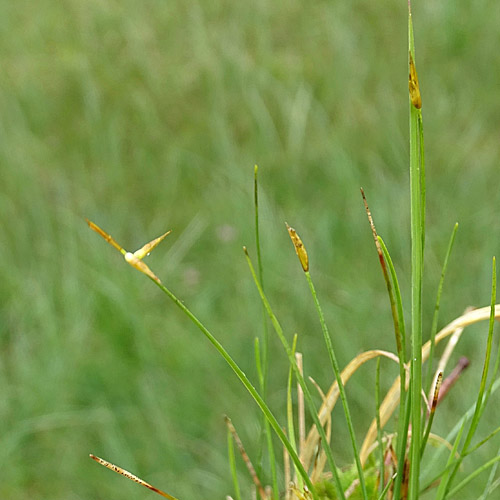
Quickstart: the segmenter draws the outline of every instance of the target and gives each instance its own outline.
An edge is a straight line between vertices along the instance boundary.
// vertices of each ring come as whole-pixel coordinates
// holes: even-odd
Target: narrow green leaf
[[[233,481],[234,493],[236,500],[242,500],[241,497],[239,482],[237,474],[235,455],[234,450],[234,444],[232,435],[228,427],[227,431],[228,453],[229,458],[230,470]]]
[[[262,301],[265,307],[275,331],[284,348],[297,379],[303,391],[308,408],[321,438],[321,442],[327,458],[334,480],[338,496],[344,500],[345,497],[340,480],[339,473],[337,468],[323,428],[319,419],[311,394],[299,369],[296,362],[290,345],[285,337],[281,326],[273,311],[263,290],[259,282],[249,255],[245,248],[245,254],[249,268]],[[307,480],[306,484],[313,495],[316,495],[313,489],[309,478],[306,473]],[[299,466],[303,469],[302,464]],[[287,443],[291,446],[287,439]]]
[[[320,500],[315,492],[307,473],[301,463],[297,454],[291,445],[280,425],[276,418],[267,405],[262,397],[238,365],[215,337],[181,300],[180,300],[166,287],[152,278],[150,278],[199,329],[216,349],[233,371],[250,394],[261,410],[274,431],[288,451],[292,460],[304,481],[312,493],[314,500]]]
[[[344,414],[346,420],[355,462],[359,478],[362,496],[366,500],[368,499],[368,495],[364,476],[364,472],[362,467],[356,442],[355,434],[344,385],[342,381],[341,372],[334,350],[330,335],[325,321],[323,312],[320,305],[309,271],[306,271],[305,273],[316,308],[330,360],[333,371],[338,385],[340,397],[342,403]]]
[[[429,392],[432,378],[434,353],[435,347],[435,337],[437,332],[440,306],[442,291],[449,260],[456,236],[458,228],[458,223],[455,223],[452,233],[450,237],[441,272],[441,275],[437,292],[431,329],[430,343],[430,351],[427,363],[427,369],[426,382],[424,386],[427,394]]]
[[[384,466],[384,452],[382,436],[382,432],[380,420],[380,400],[381,396],[380,391],[380,357],[378,357],[376,364],[375,392],[376,414],[377,435],[379,454],[379,471],[380,483],[379,487],[381,496],[385,489],[384,484],[385,467]]]
[[[491,309],[487,344],[485,357],[478,395],[474,412],[469,429],[467,434],[460,454],[461,456],[452,470],[448,481],[447,490],[448,490],[457,472],[463,458],[466,454],[479,424],[480,418],[483,412],[485,401],[483,398],[485,392],[491,356],[495,315],[496,291],[496,259],[493,257],[492,266],[492,278],[491,301]]]

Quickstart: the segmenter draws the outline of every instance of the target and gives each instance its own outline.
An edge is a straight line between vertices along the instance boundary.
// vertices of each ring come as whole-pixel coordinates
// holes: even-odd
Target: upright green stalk
[[[354,429],[345,391],[344,385],[342,381],[341,373],[324,317],[309,271],[309,261],[307,252],[301,239],[293,228],[286,224],[288,232],[308,282],[311,293],[318,315],[331,365],[336,379],[350,437],[362,495],[365,500],[368,499],[364,474],[360,459],[355,437]]]
[[[262,421],[261,433],[259,441],[257,464],[257,475],[261,474],[263,454],[264,440],[267,445],[274,500],[278,500],[279,492],[275,456],[270,426],[269,422],[263,414]],[[259,380],[260,392],[265,400],[267,396],[268,363],[269,337],[268,326],[265,308],[262,306],[263,333],[262,354],[260,350],[260,344],[256,338],[255,351],[257,369],[259,376]],[[263,266],[261,256],[259,221],[258,180],[258,166],[254,165],[254,200],[255,222],[255,237],[259,278],[261,285],[264,290],[264,283]]]
[[[415,57],[411,6],[408,2],[409,55],[410,125],[410,184],[411,206],[411,292],[411,323],[412,327],[411,336],[411,420],[412,432],[410,450],[410,470],[408,500],[417,500],[419,493],[420,458],[421,438],[421,400],[422,378],[422,283],[424,230],[423,226],[425,209],[423,165],[422,123],[421,110],[422,103],[415,64]]]
[[[275,331],[287,354],[290,365],[293,369],[297,380],[302,388],[307,406],[319,434],[322,448],[325,452],[333,477],[338,496],[342,500],[346,500],[340,479],[339,472],[334,460],[325,431],[321,423],[310,392],[308,387],[302,374],[298,367],[295,357],[290,345],[285,337],[283,330],[271,307],[271,306],[259,283],[255,270],[246,248],[244,247],[246,257],[249,268],[262,301],[265,307]],[[308,476],[306,483],[310,490],[310,479]],[[290,447],[286,446],[289,451],[292,446],[287,438],[287,443]],[[304,471],[302,464],[300,465]],[[312,491],[313,495],[316,492]],[[307,261],[307,254],[305,258]]]
[[[264,290],[264,282],[263,267],[261,255],[259,220],[258,184],[258,166],[255,164],[254,171],[254,200],[255,222],[255,237],[257,257],[258,271],[259,280],[262,287]],[[266,312],[264,306],[262,306],[263,312],[263,340],[261,361],[262,360],[261,366],[262,370],[262,384],[261,391],[264,397],[265,397],[267,389],[268,355],[269,345],[269,336],[267,318]]]
[[[212,344],[227,363],[248,391],[263,413],[273,429],[287,450],[302,478],[312,494],[314,500],[320,500],[315,492],[314,487],[295,450],[286,436],[281,426],[274,415],[269,408],[262,397],[249,380],[246,375],[225,349],[212,334],[190,310],[167,288],[160,282],[150,278],[182,311],[200,330]]]
[[[445,499],[449,493],[451,497],[450,488],[451,484],[460,466],[463,459],[467,454],[471,443],[479,424],[479,421],[483,412],[486,399],[483,397],[485,394],[492,349],[493,334],[495,315],[496,291],[496,260],[494,256],[492,263],[492,279],[491,302],[491,309],[488,335],[485,359],[476,404],[469,429],[464,442],[459,458],[456,462],[452,470],[443,475],[436,498],[440,500]]]
[[[383,445],[381,424],[380,419],[380,357],[377,358],[376,369],[375,396],[376,410],[377,437],[378,443],[379,467],[379,474],[380,480],[379,489],[381,496],[384,490],[384,474],[385,476],[384,467],[384,452]]]
[[[359,479],[362,495],[365,500],[368,499],[364,474],[360,459],[355,437],[354,429],[345,391],[344,385],[342,381],[341,373],[324,317],[309,271],[306,269],[305,273],[318,314],[324,337],[325,342],[334,374],[338,385],[340,397],[342,404],[350,438]]]
[[[234,495],[236,500],[242,500],[241,495],[237,473],[233,439],[231,432],[228,427],[227,433],[228,453],[230,468],[231,476],[233,480]]]
[[[429,357],[427,363],[427,369],[426,382],[424,386],[427,393],[430,390],[432,374],[435,345],[435,337],[437,332],[439,313],[442,291],[449,260],[455,239],[458,227],[458,223],[455,223],[448,245],[447,250],[442,268],[437,294],[432,322],[430,340],[431,340]]]

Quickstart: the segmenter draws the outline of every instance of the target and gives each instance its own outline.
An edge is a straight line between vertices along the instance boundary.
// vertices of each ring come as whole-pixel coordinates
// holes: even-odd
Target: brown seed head
[[[414,61],[411,52],[409,55],[410,60],[409,61],[409,88],[410,98],[413,105],[416,109],[421,109],[422,105],[422,101],[419,86],[417,73]]]

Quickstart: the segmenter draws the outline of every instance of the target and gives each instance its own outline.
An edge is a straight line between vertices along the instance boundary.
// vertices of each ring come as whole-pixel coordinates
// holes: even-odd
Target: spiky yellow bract
[[[419,86],[418,77],[414,61],[411,52],[409,54],[409,88],[410,98],[413,105],[416,109],[421,109],[422,105],[422,101]]]
[[[90,228],[98,234],[123,255],[126,262],[158,283],[162,283],[160,280],[142,260],[146,256],[172,231],[168,231],[159,237],[147,243],[138,250],[133,253],[123,249],[111,236],[90,220],[86,219],[87,222]]]
[[[296,231],[285,222],[289,235],[294,245],[296,253],[299,258],[302,267],[305,273],[309,270],[309,264],[307,252],[301,240]]]

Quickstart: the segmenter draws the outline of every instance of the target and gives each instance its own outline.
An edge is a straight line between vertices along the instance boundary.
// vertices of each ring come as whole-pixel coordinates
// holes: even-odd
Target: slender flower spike
[[[410,51],[409,58],[409,88],[410,98],[413,105],[417,109],[421,109],[422,105],[422,101],[420,92],[419,87],[418,78],[414,61]]]
[[[308,256],[305,248],[300,238],[295,230],[286,223],[285,222],[290,237],[294,245],[297,256],[298,256],[304,272],[308,272],[309,268]]]
[[[434,393],[433,400],[431,405],[430,412],[432,415],[435,411],[438,403],[439,394],[442,382],[443,377],[443,373],[442,371],[438,373],[437,380],[436,380]]]
[[[144,481],[138,477],[122,468],[92,454],[88,455],[98,463],[103,466],[118,473],[131,480],[149,489],[170,500],[177,500],[176,498]]]
[[[126,251],[108,234],[90,220],[86,219],[87,222],[90,228],[97,233],[123,255],[126,262],[158,283],[162,283],[160,280],[142,260],[146,256],[172,231],[168,231],[159,237],[146,244],[141,248],[133,253]]]

